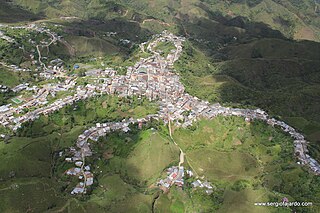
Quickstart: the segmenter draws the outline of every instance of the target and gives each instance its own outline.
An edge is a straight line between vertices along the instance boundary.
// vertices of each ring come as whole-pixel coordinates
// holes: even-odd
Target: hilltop
[[[86,1],[82,0],[78,1],[68,1],[64,0],[60,1],[20,0],[14,0],[9,5],[17,5],[27,10],[31,13],[43,16],[47,18],[55,18],[64,16],[75,17],[86,20],[91,19],[96,19],[104,21],[114,18],[121,18],[127,20],[134,21],[144,25],[157,25],[148,27],[160,28],[167,25],[183,25],[187,22],[196,23],[199,21],[208,19],[216,22],[225,21],[223,17],[228,17],[228,19],[234,19],[233,23],[241,25],[243,21],[235,19],[239,16],[245,17],[248,21],[266,24],[275,30],[278,30],[289,38],[315,40],[319,41],[320,37],[319,31],[320,27],[319,8],[319,2],[312,0],[293,1],[285,0],[232,0],[228,1],[220,0],[189,0],[173,1],[169,0],[153,1],[143,1],[145,0],[129,1],[124,0],[118,1],[104,1],[94,0]]]

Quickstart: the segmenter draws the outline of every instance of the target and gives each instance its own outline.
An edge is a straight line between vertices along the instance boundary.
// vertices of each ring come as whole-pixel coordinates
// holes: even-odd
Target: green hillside
[[[102,212],[168,212],[181,213],[198,212],[245,213],[302,212],[315,213],[320,211],[320,177],[313,174],[306,167],[298,165],[294,154],[292,138],[279,129],[256,120],[247,123],[242,117],[217,117],[211,120],[199,119],[187,128],[179,128],[172,124],[172,136],[162,121],[153,120],[140,128],[135,124],[130,125],[130,132],[115,131],[96,141],[89,140],[93,155],[87,158],[85,164],[90,165],[94,178],[94,184],[88,187],[88,194],[74,195],[69,194],[79,180],[63,173],[74,165],[64,160],[69,150],[83,131],[99,123],[118,121],[128,118],[141,118],[158,112],[158,104],[141,97],[120,97],[102,94],[89,99],[76,102],[53,113],[23,124],[16,133],[1,126],[0,131],[7,134],[0,142],[0,212],[8,213],[15,212]],[[228,106],[244,108],[262,108],[271,116],[284,121],[307,137],[311,156],[320,161],[320,2],[315,0],[110,0],[0,0],[0,23],[16,26],[27,23],[37,24],[57,33],[62,38],[47,48],[40,47],[45,64],[58,58],[63,60],[68,79],[78,76],[76,87],[107,80],[82,77],[87,69],[113,68],[124,75],[127,66],[132,66],[142,57],[151,56],[150,51],[140,51],[139,44],[153,38],[152,36],[165,30],[185,37],[182,54],[174,66],[187,93],[203,100]],[[61,82],[60,78],[43,81],[36,76],[36,65],[31,62],[39,57],[34,45],[51,39],[49,35],[25,29],[15,29],[1,25],[1,32],[18,42],[9,42],[5,39],[0,39],[0,84],[12,87],[27,82],[32,86]],[[179,165],[180,147],[185,154],[183,166],[196,174],[192,177],[185,177],[184,187],[172,186],[168,192],[163,192],[154,184],[167,176],[166,167]],[[311,207],[274,208],[254,206],[255,202],[277,202],[286,196],[291,201],[305,201],[314,203]],[[212,182],[213,192],[209,195],[201,188],[194,189],[191,185],[197,178]],[[0,94],[0,105],[12,103],[11,99],[21,94],[10,91]],[[160,42],[156,49],[163,57],[175,47],[169,42]],[[70,95],[66,90],[48,97],[49,102]],[[15,72],[9,69],[11,64],[24,68],[31,68],[31,72]],[[76,63],[80,69],[72,69]]]
[[[39,15],[37,15],[32,12],[25,9],[18,5],[12,3],[12,2],[5,0],[1,0],[0,3],[1,4],[0,11],[0,17],[1,23],[11,23],[15,22],[32,21],[42,18],[42,16],[38,14]]]
[[[275,38],[269,38],[267,39],[255,39],[249,42],[234,41],[227,46],[216,49],[210,49],[197,42],[191,42],[186,45],[185,52],[175,66],[182,76],[182,80],[186,86],[186,90],[192,94],[212,102],[221,102],[228,105],[257,106],[267,110],[271,115],[278,116],[303,132],[313,143],[311,151],[320,160],[319,149],[319,141],[320,113],[319,109],[320,73],[320,58],[319,51],[320,47],[319,43],[311,42],[296,42]],[[300,120],[304,121],[303,125]]]
[[[74,197],[70,195],[71,188],[77,182],[76,178],[66,176],[63,172],[72,165],[57,155],[73,144],[79,134],[88,126],[105,119],[111,120],[121,116],[128,117],[127,110],[121,111],[114,106],[121,99],[108,97],[101,97],[85,104],[80,102],[74,115],[67,114],[74,106],[64,108],[59,112],[36,121],[24,127],[19,135],[9,140],[7,144],[1,144],[0,187],[0,212],[23,212],[30,210],[37,212],[140,212],[275,212],[275,208],[255,207],[253,202],[276,201],[285,196],[292,200],[307,200],[315,205],[311,208],[292,208],[292,210],[317,213],[319,200],[319,177],[310,174],[293,161],[291,141],[290,137],[262,122],[247,123],[242,118],[232,117],[219,117],[213,121],[202,120],[194,125],[194,128],[174,130],[173,137],[186,154],[185,168],[191,168],[199,175],[211,181],[214,186],[214,193],[208,196],[201,189],[195,190],[190,187],[181,189],[174,187],[166,194],[151,186],[157,179],[164,176],[164,168],[177,163],[179,151],[169,138],[167,128],[160,123],[152,123],[140,130],[134,125],[130,133],[116,132],[91,143],[95,154],[87,161],[95,175],[95,183],[87,195]],[[108,100],[110,106],[101,111],[101,102]],[[147,113],[153,112],[146,102],[141,105]],[[186,185],[189,187],[194,178],[186,178]],[[139,103],[135,103],[127,109],[135,110]],[[281,209],[285,212],[290,212],[290,209]],[[70,123],[71,118],[76,122]],[[96,107],[93,114],[92,107]],[[38,131],[41,125],[43,130]]]
[[[295,200],[302,200],[306,199],[313,200],[313,203],[319,203],[318,190],[313,191],[310,187],[309,183],[315,184],[319,177],[308,174],[299,167],[292,158],[292,149],[290,139],[278,130],[259,122],[247,123],[241,118],[233,117],[218,117],[211,121],[203,120],[195,124],[194,128],[184,129],[179,129],[174,132],[173,136],[176,141],[186,153],[186,158],[190,167],[200,176],[204,176],[215,183],[218,189],[224,189],[223,194],[219,196],[216,194],[213,200],[217,203],[223,197],[222,201],[217,212],[290,212],[290,210],[285,208],[277,211],[273,208],[258,208],[251,204],[257,202],[263,202],[266,200],[276,200],[283,196],[287,196],[291,197]],[[320,209],[314,208],[305,208],[305,212],[316,212]],[[303,208],[293,208],[298,212],[304,212]],[[206,205],[202,208],[210,207]],[[209,212],[214,212],[212,208]],[[206,200],[202,197],[201,201]]]
[[[223,17],[234,18],[238,16],[242,16],[254,22],[266,24],[272,28],[281,32],[287,37],[298,39],[319,40],[320,19],[319,16],[319,3],[312,0],[293,1],[285,0],[232,0],[228,1],[218,0],[190,0],[174,1],[170,0],[152,1],[139,0],[133,1],[129,0],[113,1],[94,0],[86,1],[82,0],[78,1],[67,0],[57,1],[23,0],[13,0],[14,4],[21,6],[34,14],[44,15],[48,18],[52,18],[66,16],[77,17],[83,19],[93,19],[106,20],[114,18],[123,18],[145,24],[143,21],[150,19],[157,19],[156,25],[162,25],[161,21],[173,25],[186,21],[195,23],[200,19],[207,19],[214,20]]]
[[[319,40],[320,19],[319,18],[319,4],[311,0],[296,1],[282,0],[233,0],[229,1],[217,0],[195,0],[173,1],[168,0],[154,1],[129,1],[123,0],[122,3],[130,5],[130,6],[153,16],[167,23],[179,21],[183,22],[187,20],[190,22],[196,22],[197,19],[213,19],[222,15],[231,18],[242,16],[247,18],[251,21],[264,23],[281,32],[288,37],[299,39]]]

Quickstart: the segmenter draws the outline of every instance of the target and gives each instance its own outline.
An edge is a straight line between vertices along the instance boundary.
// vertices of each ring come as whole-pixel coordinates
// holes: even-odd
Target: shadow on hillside
[[[35,21],[44,18],[44,16],[42,15],[36,15],[20,7],[13,5],[12,2],[11,2],[7,0],[0,0],[0,23],[12,23],[28,21]]]
[[[206,43],[202,49],[208,51],[208,49],[212,49],[211,51],[225,46],[226,45],[234,43],[245,43],[249,42],[254,39],[261,38],[272,38],[285,39],[285,37],[280,31],[272,29],[266,24],[261,22],[251,22],[248,18],[239,16],[233,18],[224,16],[220,13],[212,12],[205,8],[201,8],[206,11],[210,18],[200,18],[190,17],[185,14],[179,14],[180,19],[176,19],[179,24],[179,33],[185,36],[191,40],[201,41],[205,41]]]
[[[132,41],[137,43],[145,41],[152,35],[151,32],[146,29],[140,27],[140,24],[137,22],[119,19],[104,20],[92,19],[87,20],[75,21],[70,23],[66,23],[66,32],[71,35],[91,37],[98,36],[100,33],[100,36],[104,36],[105,33],[110,32],[116,32],[118,37]]]
[[[194,47],[204,53],[206,57],[206,62],[210,63],[213,68],[208,72],[198,71],[198,76],[195,69],[198,63],[205,63],[200,61],[195,61],[191,68],[186,65],[182,68],[182,72],[187,72],[184,77],[189,75],[200,77],[204,81],[212,77],[227,76],[219,86],[212,86],[204,85],[208,94],[203,94],[195,90],[202,81],[192,82],[185,87],[196,87],[187,89],[202,98],[209,97],[219,97],[214,100],[227,105],[241,107],[260,107],[273,116],[277,116],[299,130],[319,148],[320,142],[320,110],[319,106],[320,102],[320,43],[311,41],[295,41],[287,38],[278,31],[263,23],[253,22],[244,17],[225,17],[218,13],[213,13],[207,10],[206,11],[210,18],[193,18],[186,15],[180,15],[180,33],[188,38]],[[294,120],[305,119],[304,124]],[[199,69],[204,66],[198,65]],[[207,73],[208,77],[202,74]],[[188,55],[192,57],[192,53]]]
[[[139,23],[126,20],[122,19],[100,20],[96,19],[88,19],[90,20],[85,20],[69,22],[64,22],[64,31],[66,36],[66,40],[73,45],[76,51],[76,56],[95,55],[101,55],[101,53],[108,55],[114,55],[119,54],[124,58],[128,58],[133,51],[138,47],[137,44],[147,41],[151,37],[152,33],[148,30],[140,27]],[[85,41],[86,45],[82,45]]]

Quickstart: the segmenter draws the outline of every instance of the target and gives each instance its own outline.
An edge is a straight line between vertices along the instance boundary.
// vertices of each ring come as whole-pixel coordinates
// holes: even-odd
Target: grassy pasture
[[[313,143],[309,146],[315,147],[310,149],[313,155],[318,159],[320,155],[315,151],[319,145],[319,133],[318,129],[320,120],[318,107],[319,98],[319,69],[318,50],[319,46],[316,42],[304,41],[299,42],[273,38],[266,38],[264,39],[255,39],[245,42],[235,42],[217,50],[202,46],[195,42],[186,42],[184,51],[180,60],[176,62],[175,67],[179,73],[188,93],[211,102],[219,102],[229,106],[251,107],[256,106],[263,108],[272,116],[276,116],[286,121],[291,125],[305,134],[308,139]]]
[[[153,133],[149,131],[141,135],[142,139],[135,147],[134,151],[130,154],[126,160],[127,168],[128,166],[128,174],[130,174],[135,178],[139,180],[148,180],[148,184],[152,184],[165,168],[170,164],[177,161],[179,158],[179,149],[171,142],[156,132]],[[129,170],[134,167],[136,171]]]
[[[280,201],[282,197],[287,196],[290,200],[309,199],[316,203],[319,202],[317,197],[312,197],[312,195],[319,194],[318,190],[310,190],[309,186],[316,183],[317,177],[307,172],[305,168],[299,167],[295,162],[293,154],[293,140],[287,135],[283,134],[281,130],[275,129],[260,121],[254,121],[249,124],[244,121],[243,118],[233,117],[219,117],[212,120],[202,120],[194,124],[194,128],[186,129],[175,129],[173,136],[176,141],[186,153],[187,164],[196,172],[199,177],[210,180],[219,189],[223,189],[223,194],[218,195],[215,200],[223,199],[222,204],[216,204],[219,208],[218,212],[287,212],[291,211],[288,209],[282,209],[259,207],[254,206],[254,202]],[[194,205],[198,205],[200,201],[197,200],[197,191],[192,193]],[[310,212],[317,211],[317,206],[312,209],[308,208]],[[209,208],[209,203],[202,208]],[[299,208],[292,208],[298,211]],[[164,197],[161,202],[165,202]],[[215,207],[210,207],[211,211]]]
[[[112,172],[119,172],[128,179],[128,181],[144,187],[148,186],[156,182],[157,178],[161,176],[163,170],[171,164],[178,161],[179,157],[179,150],[174,144],[154,130],[149,130],[141,132],[137,135],[127,136],[120,136],[113,135],[109,136],[99,149],[108,150],[112,151],[114,157],[111,158],[106,169]],[[124,148],[119,149],[120,146]]]

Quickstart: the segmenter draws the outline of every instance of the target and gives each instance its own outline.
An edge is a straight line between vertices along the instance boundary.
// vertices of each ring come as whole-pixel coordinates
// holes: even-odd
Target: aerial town
[[[178,60],[181,55],[185,38],[174,35],[166,31],[153,37],[150,42],[141,44],[141,51],[149,51],[153,56],[141,59],[134,66],[128,67],[126,75],[118,75],[116,71],[110,68],[102,70],[90,70],[85,73],[87,77],[98,79],[92,83],[85,85],[77,85],[77,77],[66,77],[66,81],[55,84],[45,84],[40,87],[35,86],[31,87],[27,84],[22,84],[14,88],[15,91],[29,90],[34,93],[33,97],[25,100],[21,97],[16,98],[17,106],[5,105],[0,107],[0,121],[2,126],[7,127],[15,131],[25,122],[35,120],[41,115],[46,115],[79,101],[102,94],[116,95],[120,97],[137,96],[145,96],[151,101],[156,101],[160,108],[157,114],[138,119],[131,119],[120,122],[99,123],[80,134],[76,142],[76,148],[72,147],[65,160],[69,162],[73,162],[76,166],[66,171],[67,175],[76,176],[80,181],[70,194],[77,194],[86,193],[87,187],[93,184],[94,178],[90,166],[86,164],[86,157],[91,157],[90,140],[97,141],[99,137],[104,136],[112,131],[118,130],[126,132],[130,130],[129,125],[148,121],[152,118],[162,120],[166,123],[170,123],[183,128],[189,126],[199,118],[213,119],[217,116],[241,116],[248,122],[256,119],[265,121],[269,125],[279,127],[293,138],[296,156],[299,164],[308,166],[314,174],[320,175],[320,164],[308,154],[307,141],[302,134],[298,132],[292,127],[283,122],[270,117],[266,112],[260,109],[245,109],[224,107],[218,103],[212,104],[186,93],[183,84],[179,81],[179,76],[173,69],[174,62]],[[168,177],[159,181],[157,185],[164,191],[169,189],[172,185],[183,186],[185,175],[193,175],[192,171],[184,171],[184,166],[180,166],[168,168]],[[62,66],[53,68],[58,72],[49,72],[47,66],[41,62],[41,54],[39,54],[39,62],[44,71],[43,77],[50,79],[56,75],[65,77]],[[161,56],[160,52],[154,49],[160,42],[170,42],[176,47],[165,57]],[[212,191],[212,187],[209,182],[197,179],[191,186],[205,188],[209,195]],[[49,93],[53,98],[58,91],[67,91],[71,94],[63,98],[48,100]],[[56,39],[57,35],[51,33],[52,41],[43,45],[48,45]],[[32,108],[36,110],[28,110],[25,114],[25,109]]]

